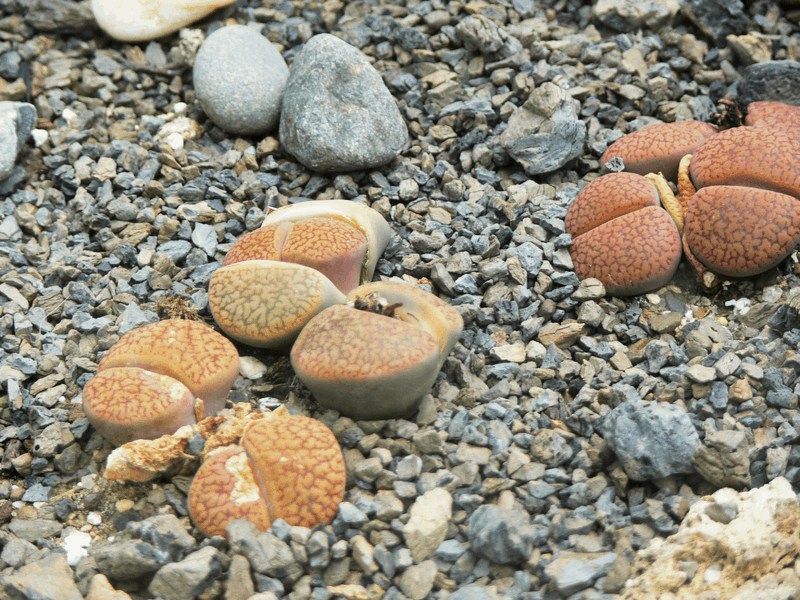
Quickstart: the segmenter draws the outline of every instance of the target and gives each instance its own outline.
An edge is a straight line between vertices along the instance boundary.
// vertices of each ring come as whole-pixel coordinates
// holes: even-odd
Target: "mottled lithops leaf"
[[[730,186],[711,186],[700,189],[691,200],[687,217],[685,235],[691,252],[712,271],[727,276],[748,276],[758,274],[778,264],[790,254],[800,240],[800,203],[793,197],[767,190]]]
[[[206,536],[225,535],[225,529],[230,522],[236,519],[245,519],[253,523],[262,531],[268,529],[272,521],[255,479],[250,460],[242,446],[233,445],[221,448],[210,454],[203,463],[196,474],[191,486],[188,498],[189,511],[195,524]]]
[[[312,317],[327,307],[344,302],[344,295],[322,274],[312,268],[290,263],[261,260],[249,260],[220,268],[212,275],[209,286],[209,304],[213,317],[224,332],[237,341],[258,347],[275,348],[285,347],[293,341],[300,331]]]
[[[800,138],[800,107],[788,105],[780,102],[768,101],[751,102],[747,107],[747,115],[745,119],[745,124],[749,126],[775,128],[790,134],[796,139]]]
[[[778,129],[767,127],[750,127],[744,126],[723,131],[699,147],[693,155],[689,171],[694,185],[699,188],[715,185],[726,185],[752,187],[772,190],[800,198],[800,142],[793,136]]]
[[[459,313],[445,302],[435,296],[408,284],[396,282],[374,282],[353,290],[348,296],[348,306],[331,307],[312,319],[300,335],[291,352],[292,363],[301,381],[309,387],[320,404],[356,419],[382,419],[406,416],[415,410],[422,396],[428,393],[446,357],[461,334],[463,322]]]
[[[242,444],[250,459],[258,485],[273,521],[279,518],[292,525],[312,528],[322,523],[330,523],[336,514],[344,493],[346,478],[344,461],[341,449],[331,430],[321,422],[305,416],[289,416],[255,422],[247,428],[242,439]]]
[[[620,216],[576,237],[570,250],[577,276],[582,279],[593,277],[601,281],[610,295],[633,295],[647,292],[665,285],[674,275],[681,258],[681,245],[680,236],[673,219],[660,207],[646,207],[637,211]]]
[[[365,283],[371,280],[378,260],[392,236],[391,228],[383,217],[376,211],[366,206],[347,200],[319,200],[291,204],[280,208],[270,213],[265,217],[262,227],[266,227],[277,223],[302,221],[311,218],[325,217],[335,219],[353,226],[365,236],[368,246],[362,262],[360,281]]]
[[[635,173],[621,172],[607,174],[597,178],[579,192],[568,211],[565,220],[566,231],[574,238],[598,226],[619,216],[647,206],[660,206],[659,196],[655,186],[643,176]]]
[[[448,303],[440,298],[415,286],[400,281],[378,281],[369,283],[351,291],[347,297],[347,302],[355,305],[357,301],[366,306],[376,303],[383,307],[393,307],[391,310],[394,317],[410,324],[421,328],[431,334],[438,340],[440,351],[439,369],[458,340],[463,330],[463,320],[459,312]]]
[[[212,415],[223,408],[229,391],[239,372],[239,357],[235,347],[229,340],[206,325],[196,321],[170,319],[144,326],[125,335],[109,351],[98,366],[99,371],[114,367],[138,367],[167,375],[181,382],[189,388],[195,396],[204,399],[206,417]]]
[[[341,292],[346,293],[359,285],[362,266],[368,250],[368,240],[361,230],[342,220],[328,217],[309,217],[301,221],[272,223],[245,235],[233,246],[226,256],[224,266],[247,260],[276,260],[304,265],[317,270],[327,277]]]
[[[115,367],[102,370],[87,383],[83,391],[83,408],[88,419],[101,434],[115,445],[120,445],[136,439],[154,439],[174,432],[180,427],[196,422],[195,398],[186,386],[171,377],[134,367]]]
[[[627,171],[643,175],[650,173],[662,173],[667,179],[674,180],[677,174],[678,164],[683,156],[690,154],[706,140],[715,135],[718,131],[715,126],[699,121],[678,121],[680,122],[655,124],[624,136],[612,144],[602,156],[601,162],[605,163],[616,157],[622,158]]]

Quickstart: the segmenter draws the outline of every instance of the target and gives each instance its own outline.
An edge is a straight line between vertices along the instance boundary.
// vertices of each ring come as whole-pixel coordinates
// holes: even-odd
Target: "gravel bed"
[[[563,216],[579,190],[603,172],[599,157],[613,141],[652,122],[710,118],[723,96],[800,103],[796,58],[800,52],[800,11],[790,3],[689,0],[361,1],[240,0],[176,34],[141,44],[116,43],[95,27],[87,4],[63,0],[0,0],[0,100],[32,103],[38,112],[32,137],[18,151],[3,137],[0,164],[12,165],[0,191],[0,594],[10,598],[291,600],[637,598],[797,597],[800,593],[797,493],[800,487],[800,291],[796,255],[764,275],[703,292],[685,260],[670,286],[633,299],[610,297],[596,280],[579,281],[572,268]],[[206,539],[187,517],[188,472],[146,484],[111,482],[101,476],[111,445],[92,429],[81,409],[81,392],[107,350],[128,330],[164,317],[192,313],[213,324],[208,308],[208,280],[236,239],[260,226],[266,211],[302,199],[342,198],[369,205],[386,217],[396,234],[377,265],[376,278],[400,277],[450,301],[465,320],[464,332],[418,413],[407,419],[356,422],[319,409],[292,372],[288,357],[237,344],[243,366],[228,400],[315,416],[331,428],[343,448],[349,482],[334,522],[311,530],[277,521],[266,534],[239,520],[221,537]],[[290,66],[304,44],[315,34],[331,33],[360,50],[380,73],[408,128],[409,143],[383,167],[335,173],[307,169],[282,147],[277,128],[263,135],[236,137],[213,125],[202,109],[192,84],[192,63],[203,38],[234,22],[262,33]],[[735,553],[692,552],[692,542],[674,535],[703,521],[705,527],[728,525],[761,566],[741,566]],[[648,570],[658,550],[686,542],[672,581]],[[777,560],[758,539],[786,541]]]

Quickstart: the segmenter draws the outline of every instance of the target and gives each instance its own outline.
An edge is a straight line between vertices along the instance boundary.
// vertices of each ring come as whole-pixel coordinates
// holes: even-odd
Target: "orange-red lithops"
[[[348,296],[349,304],[330,307],[312,319],[301,333],[291,351],[291,362],[298,376],[322,406],[334,409],[354,419],[386,419],[406,416],[416,410],[420,400],[431,388],[442,365],[461,333],[463,322],[459,313],[444,301],[411,285],[397,282],[375,282],[355,289]]]
[[[204,400],[206,417],[223,409],[229,391],[239,373],[239,356],[233,344],[226,338],[203,323],[187,320],[169,319],[143,326],[126,334],[108,352],[98,366],[98,371],[114,367],[138,367],[170,376],[186,385],[195,396]]]
[[[329,523],[335,516],[345,490],[345,467],[341,449],[332,432],[321,421],[301,416],[286,416],[260,420],[248,426],[239,445],[223,448],[210,454],[196,474],[189,493],[189,508],[193,521],[207,536],[224,535],[227,525],[236,518],[243,518],[254,522],[261,531],[266,530],[278,518],[292,525],[312,528],[322,523]]]
[[[700,188],[712,185],[731,185],[769,189],[800,198],[800,140],[783,131],[768,127],[750,127],[744,126],[723,131],[698,148],[692,156],[689,172],[694,186]]]
[[[627,171],[643,175],[650,173],[662,173],[666,179],[674,180],[677,174],[678,165],[682,157],[691,153],[705,141],[715,135],[718,130],[714,125],[700,121],[679,121],[672,123],[661,123],[649,126],[624,136],[612,144],[603,155],[601,160],[603,164],[616,157],[622,158]]]
[[[291,343],[309,320],[315,315],[329,306],[342,303],[345,297],[323,273],[306,266],[290,263],[266,260],[248,260],[219,268],[212,276],[209,285],[209,307],[216,322],[225,333],[236,340],[249,345],[268,348],[281,348]]]
[[[574,238],[570,252],[576,273],[580,279],[591,277],[599,279],[610,294],[627,295],[645,293],[665,285],[674,275],[681,258],[681,238],[675,223],[668,213],[660,207],[659,193],[655,185],[643,176],[631,173],[613,173],[599,177],[583,189],[576,197],[566,216],[566,229]]]
[[[83,406],[87,417],[97,430],[113,443],[119,445],[137,439],[154,439],[211,415],[223,408],[228,393],[239,371],[239,356],[233,344],[223,336],[200,322],[173,319],[150,324],[127,334],[112,347],[98,366],[98,372],[86,385],[83,392]]]
[[[747,107],[747,114],[745,120],[745,124],[749,126],[775,128],[791,134],[796,139],[800,139],[800,107],[788,105],[780,102],[768,101],[760,101],[751,103]]]
[[[227,254],[223,264],[228,265],[247,260],[269,260],[282,261],[304,265],[320,271],[342,292],[346,293],[360,284],[361,271],[368,249],[368,240],[362,231],[347,222],[329,217],[310,217],[304,220],[295,222],[283,221],[269,224],[242,237]]]
[[[117,446],[136,439],[153,439],[172,433],[182,426],[196,422],[195,397],[185,385],[170,377],[139,368],[129,367],[116,367],[102,370],[86,384],[83,393],[83,408],[88,419],[103,436]]]
[[[709,186],[701,189],[692,197],[686,219],[685,239],[690,252],[709,269],[722,275],[742,277],[761,273],[777,265],[791,253],[800,240],[800,204],[796,198],[768,190],[734,186]]]

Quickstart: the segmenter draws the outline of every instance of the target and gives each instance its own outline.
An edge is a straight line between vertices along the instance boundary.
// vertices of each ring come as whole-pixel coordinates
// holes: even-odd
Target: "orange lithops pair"
[[[290,525],[310,528],[333,519],[343,498],[346,478],[343,456],[339,445],[331,430],[319,421],[305,416],[284,416],[260,420],[249,425],[242,437],[240,445],[227,446],[211,453],[197,472],[189,493],[189,511],[194,522],[207,536],[224,535],[227,524],[236,519],[248,519],[264,532],[276,519],[283,519]]]
[[[147,325],[127,334],[111,348],[99,365],[97,374],[86,385],[83,392],[83,408],[90,421],[102,435],[118,446],[135,439],[154,439],[216,412],[224,407],[226,396],[239,372],[239,356],[232,343],[206,325],[194,321],[171,319]]]
[[[708,288],[718,284],[716,273],[728,276],[748,276],[761,273],[783,261],[800,241],[800,141],[797,137],[800,109],[776,103],[760,102],[749,105],[745,125],[717,132],[713,125],[682,122],[649,127],[616,141],[603,156],[603,162],[620,155],[627,168],[637,173],[649,170],[672,174],[678,157],[677,180],[680,193],[677,200],[665,182],[650,174],[647,178],[658,185],[660,197],[682,237],[682,249]],[[671,278],[680,256],[675,247],[675,230],[669,227],[662,210],[653,207],[652,190],[646,181],[631,173],[630,181],[621,179],[622,173],[605,175],[586,187],[576,198],[567,216],[567,231],[574,236],[572,255],[578,277],[595,277],[603,281],[610,293],[621,295],[643,293],[662,286]],[[585,234],[578,225],[595,221],[596,228]]]
[[[422,397],[429,392],[447,356],[460,336],[464,321],[457,311],[439,298],[411,285],[399,282],[374,282],[355,289],[348,296],[348,305],[332,306],[313,318],[302,331],[291,351],[291,361],[297,375],[323,407],[334,409],[353,419],[388,419],[406,416],[416,410]]]
[[[639,174],[622,172],[609,174],[594,180],[579,193],[568,212],[565,221],[566,231],[573,236],[572,257],[576,274],[580,278],[595,277],[603,283],[609,293],[617,295],[630,295],[642,293],[663,286],[673,277],[681,258],[681,237],[675,221],[661,206],[661,195],[655,182]]]
[[[209,290],[209,305],[214,318],[226,334],[243,343],[266,348],[281,348],[291,343],[308,320],[326,307],[344,302],[344,295],[362,282],[372,278],[378,258],[390,239],[391,229],[380,214],[368,207],[342,200],[310,201],[280,208],[266,217],[262,228],[246,235],[233,246],[225,259],[223,267],[212,275]]]

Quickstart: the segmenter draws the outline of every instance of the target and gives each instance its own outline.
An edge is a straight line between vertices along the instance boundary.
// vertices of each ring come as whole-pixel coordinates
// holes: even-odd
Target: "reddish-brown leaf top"
[[[643,175],[650,173],[662,173],[667,179],[675,180],[680,159],[685,155],[690,154],[706,140],[715,135],[718,131],[715,126],[699,121],[680,121],[672,123],[662,123],[649,126],[625,136],[615,142],[606,150],[601,160],[603,164],[615,157],[622,157],[627,171]]]
[[[567,213],[565,221],[566,231],[575,238],[599,225],[622,215],[647,206],[660,206],[659,197],[654,185],[640,174],[627,172],[607,174],[595,179],[578,193]]]
[[[605,223],[576,238],[570,251],[576,274],[582,279],[593,277],[599,279],[605,286],[608,293],[615,295],[633,295],[647,292],[665,285],[674,275],[681,258],[681,240],[675,223],[665,211],[658,207],[645,207],[638,211],[626,214]]]
[[[685,234],[690,249],[695,256],[712,271],[729,276],[751,276],[765,271],[779,263],[791,253],[800,239],[800,204],[795,198],[772,191],[744,187],[724,186],[711,186],[700,189],[692,198],[687,215]]]
[[[211,453],[203,463],[196,474],[191,486],[188,498],[189,511],[195,524],[207,536],[219,535],[224,536],[227,525],[235,519],[245,519],[255,524],[260,531],[266,531],[271,525],[269,512],[255,480],[251,463],[242,446],[235,445],[225,447]]]

